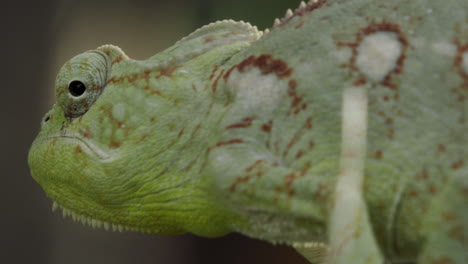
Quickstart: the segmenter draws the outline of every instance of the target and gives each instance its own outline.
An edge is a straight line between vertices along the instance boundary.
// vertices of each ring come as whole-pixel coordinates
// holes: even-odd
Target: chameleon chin
[[[228,20],[216,22],[202,27],[162,52],[142,61],[131,59],[117,46],[105,45],[78,55],[66,62],[58,74],[55,83],[56,103],[43,119],[40,132],[30,150],[28,159],[32,175],[53,201],[53,209],[61,208],[64,214],[92,226],[159,234],[178,234],[187,232],[210,237],[236,232],[275,243],[285,243],[294,247],[312,263],[346,264],[351,263],[432,263],[457,264],[468,263],[468,0],[433,1],[315,0],[289,11],[269,29],[261,31],[247,23]]]

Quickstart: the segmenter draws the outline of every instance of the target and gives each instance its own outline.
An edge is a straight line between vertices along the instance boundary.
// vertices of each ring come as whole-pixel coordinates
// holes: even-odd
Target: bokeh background
[[[229,18],[251,22],[263,29],[271,26],[274,18],[283,16],[286,9],[298,7],[299,0],[243,0],[231,1],[199,0],[195,1],[183,0],[109,0],[105,1],[77,0],[31,0],[27,1],[2,1],[0,21],[2,58],[1,63],[0,126],[0,181],[0,263],[73,264],[111,263],[116,264],[132,263],[193,264],[226,263],[270,263],[307,263],[304,259],[288,247],[273,245],[234,234],[222,238],[208,239],[190,235],[174,236],[157,236],[125,232],[117,233],[93,229],[74,222],[69,218],[63,219],[60,213],[51,211],[51,203],[30,176],[27,161],[28,149],[38,131],[41,117],[53,105],[53,86],[55,75],[63,63],[76,54],[109,43],[120,46],[131,58],[144,59],[165,48],[202,25],[217,20]]]

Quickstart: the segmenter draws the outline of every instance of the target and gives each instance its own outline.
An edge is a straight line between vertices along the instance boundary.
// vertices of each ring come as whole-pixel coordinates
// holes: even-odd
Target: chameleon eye
[[[73,58],[63,66],[58,75],[56,81],[56,95],[58,103],[62,109],[66,117],[71,118],[79,117],[85,114],[99,97],[106,85],[110,69],[110,59],[108,55],[98,50],[94,50],[78,55]]]
[[[86,90],[86,88],[85,84],[80,81],[75,80],[70,83],[68,87],[69,91],[72,96],[77,97],[81,96]]]

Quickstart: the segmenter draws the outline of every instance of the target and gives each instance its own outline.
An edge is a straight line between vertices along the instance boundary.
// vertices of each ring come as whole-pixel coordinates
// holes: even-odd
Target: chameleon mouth
[[[93,143],[89,141],[74,135],[52,135],[54,136],[50,136],[43,138],[38,139],[34,144],[36,144],[47,141],[60,140],[64,140],[69,142],[75,144],[82,146],[89,152],[94,156],[99,158],[100,160],[104,161],[109,160],[111,159],[111,155],[110,155],[105,151],[100,148]]]
[[[52,206],[52,211],[54,212],[60,209],[64,218],[71,217],[74,222],[79,222],[86,226],[89,226],[93,228],[102,228],[108,231],[116,231],[120,232],[127,231],[133,231],[145,233],[151,233],[150,230],[138,227],[133,227],[114,223],[96,219],[88,216],[77,213],[72,210],[65,207],[61,205],[54,200]]]

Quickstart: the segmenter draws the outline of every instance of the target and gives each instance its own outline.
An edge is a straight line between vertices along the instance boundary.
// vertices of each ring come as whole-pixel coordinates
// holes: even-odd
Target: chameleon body
[[[63,66],[56,80],[57,102],[44,118],[40,132],[29,153],[29,163],[32,175],[65,214],[91,225],[159,234],[193,233],[210,237],[239,232],[256,238],[293,245],[312,262],[345,263],[468,263],[468,138],[468,2],[464,0],[437,1],[425,0],[413,1],[319,0],[301,4],[295,11],[288,10],[285,17],[277,20],[269,31],[262,32],[244,22],[222,21],[202,27],[166,50],[142,61],[131,59],[115,46],[106,45],[76,56]]]

